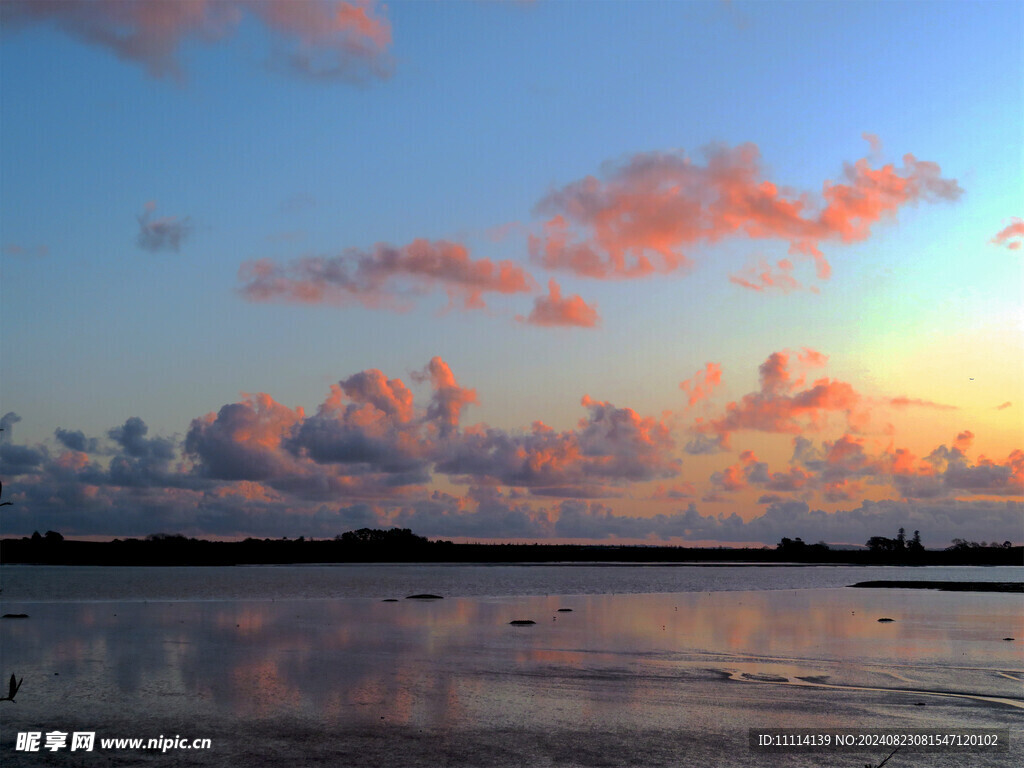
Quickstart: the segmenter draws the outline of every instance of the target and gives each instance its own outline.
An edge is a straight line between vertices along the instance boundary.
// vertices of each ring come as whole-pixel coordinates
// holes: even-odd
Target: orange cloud
[[[733,148],[717,145],[703,151],[704,165],[679,152],[654,152],[634,155],[623,162],[605,165],[601,178],[589,176],[550,193],[537,205],[537,212],[548,216],[541,233],[528,238],[531,257],[546,268],[567,270],[578,275],[604,279],[626,279],[676,271],[691,264],[683,249],[732,237],[787,240],[790,252],[814,259],[819,279],[828,279],[831,269],[819,247],[826,241],[854,242],[867,238],[876,222],[907,204],[941,199],[956,200],[962,192],[955,180],[941,178],[939,166],[905,154],[901,168],[889,164],[875,170],[865,158],[846,166],[842,182],[825,181],[821,192],[824,206],[815,211],[807,194],[786,194],[765,178],[757,146],[749,143]],[[768,274],[778,284],[788,270],[781,267],[782,274]]]
[[[1013,406],[1011,401],[1007,401],[996,407],[996,410],[1004,410]]]
[[[562,298],[560,287],[554,279],[548,282],[549,295],[535,298],[534,306],[528,318],[520,315],[516,318],[521,322],[543,326],[564,326],[595,327],[599,320],[596,308],[588,304],[578,295]]]
[[[1017,250],[1021,248],[1024,241],[1024,220],[1015,217],[1011,219],[1011,223],[1003,229],[990,241],[992,244],[1001,245],[1012,250]]]
[[[759,366],[760,380],[760,391],[745,395],[740,401],[727,403],[723,416],[698,424],[694,429],[699,433],[714,433],[718,437],[713,441],[719,448],[728,446],[731,432],[746,430],[781,433],[796,433],[820,428],[825,417],[830,413],[844,414],[848,427],[858,424],[865,418],[858,410],[863,398],[846,382],[824,378],[814,381],[812,386],[802,389],[806,378],[802,375],[794,378],[790,369],[791,353],[785,350],[773,353]],[[821,366],[827,358],[816,350],[806,349],[796,359],[805,366]],[[692,450],[688,444],[687,451],[693,453],[709,452],[703,446],[694,444]]]
[[[953,446],[962,453],[966,453],[973,443],[974,435],[970,430],[965,430],[958,434]]]
[[[483,293],[511,294],[533,291],[536,286],[534,279],[513,261],[492,262],[488,259],[471,260],[466,246],[456,243],[418,239],[403,247],[379,244],[367,252],[353,250],[336,257],[304,257],[281,266],[268,259],[244,262],[239,269],[240,293],[249,301],[344,305],[356,303],[371,308],[408,309],[410,297],[438,287],[447,294],[450,308],[460,302],[463,309],[483,309]]]
[[[721,382],[722,371],[719,363],[708,362],[703,370],[699,371],[691,378],[680,383],[680,388],[689,395],[688,405],[693,407],[697,402],[709,398],[711,393]]]
[[[373,0],[301,0],[188,0],[147,0],[138,3],[121,0],[90,0],[84,3],[65,0],[8,0],[0,6],[0,19],[9,30],[33,24],[50,23],[74,38],[111,50],[118,58],[142,65],[152,77],[184,78],[177,56],[178,49],[188,40],[210,43],[230,36],[247,15],[256,19],[275,35],[275,58],[290,72],[311,77],[361,81],[369,76],[386,77],[391,69],[385,53],[391,42],[391,25]]]

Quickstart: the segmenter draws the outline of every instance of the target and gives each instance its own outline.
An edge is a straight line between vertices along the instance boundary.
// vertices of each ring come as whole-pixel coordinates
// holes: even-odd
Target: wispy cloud
[[[1005,227],[992,238],[991,243],[997,245],[1003,246],[1011,250],[1019,250],[1024,242],[1024,220],[1014,217],[1009,225]]]
[[[401,311],[409,309],[416,297],[435,289],[445,291],[450,306],[469,310],[485,308],[484,295],[488,293],[509,294],[533,292],[537,284],[529,274],[513,261],[492,262],[488,259],[472,259],[467,248],[459,243],[419,239],[400,247],[380,243],[367,251],[351,250],[342,255],[330,257],[305,257],[281,265],[268,259],[244,262],[239,270],[240,292],[249,301],[344,305],[356,304],[370,308],[383,308]]]
[[[151,201],[146,203],[144,213],[138,216],[139,232],[137,236],[137,243],[139,247],[154,252],[164,250],[179,251],[181,243],[191,233],[191,224],[188,217],[181,219],[174,217],[153,217],[157,205]]]

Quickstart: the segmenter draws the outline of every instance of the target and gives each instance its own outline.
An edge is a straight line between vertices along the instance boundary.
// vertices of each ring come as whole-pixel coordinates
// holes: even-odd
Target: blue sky
[[[87,536],[137,535],[171,527],[193,535],[326,535],[358,518],[382,526],[412,520],[425,535],[567,539],[769,541],[776,534],[858,541],[862,530],[842,522],[876,513],[879,534],[905,518],[940,545],[981,515],[994,538],[1019,540],[1024,386],[1021,349],[1020,136],[1024,135],[1019,4],[992,3],[346,3],[297,3],[168,4],[170,25],[103,1],[51,6],[6,2],[0,52],[2,311],[0,413],[12,414],[0,463],[6,494],[18,504],[1,533],[19,535],[39,526]],[[415,478],[361,460],[319,461],[299,436],[305,421],[281,424],[271,440],[275,470],[225,470],[194,421],[261,392],[311,418],[336,383],[375,369],[414,393],[416,414],[384,431],[418,443]],[[611,215],[628,255],[654,259],[650,274],[595,277],[568,263],[544,263],[529,240],[553,246],[549,223],[557,216],[607,266],[612,247],[593,222]],[[441,268],[415,272],[409,245],[451,243],[478,270],[504,262],[531,285],[516,292],[486,289],[481,308],[464,308],[466,286]],[[559,477],[459,463],[471,446],[499,464],[498,437],[539,467],[554,446],[526,439],[536,421],[561,434]],[[373,266],[343,298],[297,301],[293,292],[318,259],[353,274],[360,257]],[[821,379],[848,385],[856,395],[767,424],[754,411],[765,403],[790,408]],[[651,238],[699,200],[701,233],[669,243],[678,266],[664,263]],[[724,201],[729,192],[802,204],[802,218],[782,221]],[[858,219],[853,207],[821,221],[826,185],[849,184],[873,213]],[[707,168],[712,159],[735,162],[744,144],[756,146],[754,181],[732,184]],[[656,194],[677,217],[666,224],[642,198],[641,159],[669,181]],[[580,404],[584,394],[619,410],[635,433],[594,432],[598,412]],[[134,416],[170,453],[128,446],[109,434]],[[680,386],[711,362],[721,367],[721,382],[692,405]],[[759,365],[784,353],[791,376],[786,390],[767,390]],[[257,301],[244,269],[264,259],[275,288]],[[453,373],[456,390],[412,377],[436,357]],[[470,388],[453,431],[438,419],[437,403]],[[348,392],[350,430],[383,412]],[[909,190],[877,198],[858,163]],[[82,452],[56,437],[58,428],[96,439]],[[786,492],[765,476],[795,472],[807,476]],[[838,471],[839,446],[856,443],[861,455]],[[795,458],[797,436],[813,442],[818,459]],[[743,415],[727,422],[728,405],[758,393]],[[573,295],[596,318],[589,326],[570,310]],[[831,266],[825,279],[806,249],[813,246]],[[294,53],[309,54],[319,76],[294,65]],[[493,432],[487,447],[473,444],[474,430]],[[406,265],[384,268],[383,246]],[[804,348],[824,356],[800,370]],[[409,303],[403,313],[369,304]],[[660,443],[642,423],[666,429]],[[317,273],[318,289],[341,290]],[[532,314],[547,296],[549,315]]]

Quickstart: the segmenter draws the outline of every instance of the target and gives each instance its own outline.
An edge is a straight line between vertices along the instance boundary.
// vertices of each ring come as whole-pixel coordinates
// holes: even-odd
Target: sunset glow
[[[169,532],[208,538],[331,537],[351,529],[400,527],[434,539],[501,541],[774,545],[783,536],[861,546],[871,536],[918,530],[927,547],[946,547],[953,538],[1024,543],[1024,195],[1019,158],[1024,129],[1023,6],[1008,2],[966,3],[446,3],[358,0],[50,3],[9,1],[0,5],[1,200],[0,468],[4,537],[53,530],[74,538],[114,538]],[[258,669],[266,697],[282,695],[276,669]]]

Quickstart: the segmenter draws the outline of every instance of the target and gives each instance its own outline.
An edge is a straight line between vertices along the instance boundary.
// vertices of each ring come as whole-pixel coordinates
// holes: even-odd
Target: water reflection
[[[780,683],[825,687],[830,702],[844,690],[941,692],[1021,701],[1021,641],[1005,642],[1002,637],[1024,638],[1019,598],[1013,595],[855,590],[802,590],[796,591],[547,597],[385,603],[363,599],[251,602],[25,604],[31,619],[1,625],[4,669],[16,669],[25,679],[23,715],[107,713],[128,710],[225,715],[242,718],[294,715],[335,723],[362,724],[392,723],[443,729],[498,726],[528,722],[644,724],[658,718],[700,720],[716,708],[758,707],[783,695]],[[509,626],[512,619],[533,619],[535,626]],[[799,696],[826,695],[809,689]]]

